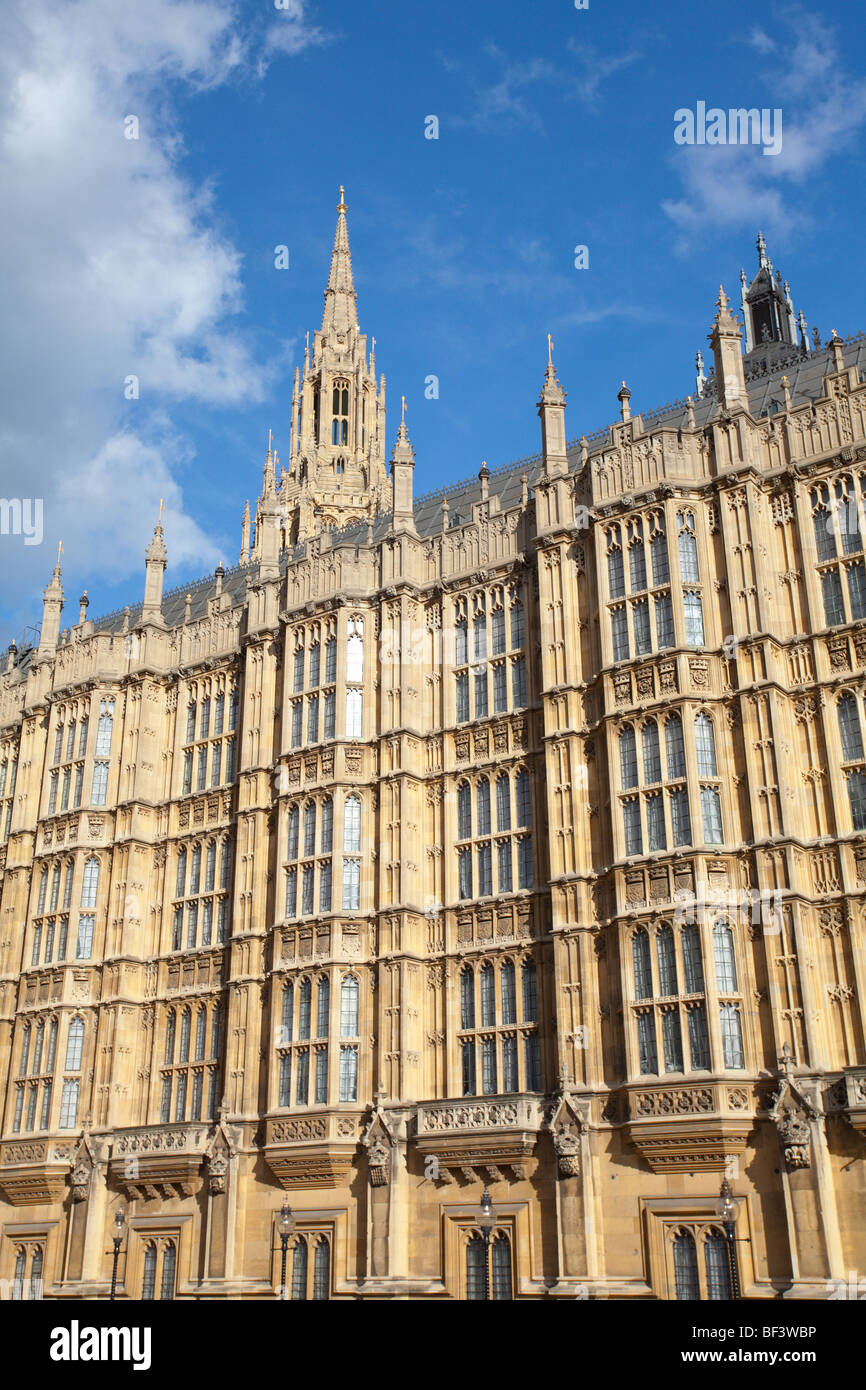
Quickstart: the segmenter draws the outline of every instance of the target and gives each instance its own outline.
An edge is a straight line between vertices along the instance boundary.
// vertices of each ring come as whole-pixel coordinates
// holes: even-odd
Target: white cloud
[[[754,29],[744,42],[761,54],[773,51],[772,85],[764,88],[769,105],[782,110],[782,146],[780,154],[766,157],[759,146],[686,146],[678,148],[671,160],[682,181],[684,196],[663,201],[662,207],[680,231],[679,250],[693,243],[691,238],[708,227],[718,229],[762,226],[767,233],[787,233],[811,220],[806,180],[818,172],[858,135],[866,121],[866,79],[846,73],[836,33],[797,6],[781,10],[776,38],[771,40],[762,29]],[[744,105],[738,95],[729,105]]]
[[[269,26],[266,37],[266,49],[291,55],[299,53],[307,48],[328,42],[330,36],[310,21],[305,0],[275,0],[274,6],[276,13],[275,22]]]
[[[257,364],[249,338],[230,317],[242,308],[241,255],[219,229],[213,189],[195,184],[180,171],[182,144],[170,102],[176,91],[208,89],[249,71],[253,39],[238,29],[238,13],[230,0],[149,0],[144,4],[104,0],[76,0],[58,7],[52,0],[14,0],[0,18],[0,172],[5,211],[0,223],[0,289],[5,311],[0,356],[0,491],[5,496],[42,496],[45,500],[45,545],[24,548],[21,538],[0,536],[0,571],[5,605],[17,622],[38,620],[38,592],[47,580],[58,535],[64,538],[64,573],[70,584],[140,574],[160,495],[170,503],[165,527],[170,564],[211,565],[215,548],[193,520],[182,490],[182,471],[193,445],[180,439],[165,413],[178,400],[228,405],[260,399],[277,364]],[[292,0],[293,51],[317,39],[299,0]],[[126,402],[122,386],[129,373],[140,378],[140,399]],[[139,119],[139,140],[124,138],[124,120],[131,114]]]
[[[636,61],[640,56],[635,50],[606,57],[592,46],[570,40],[567,46],[575,61],[572,68],[560,67],[542,58],[513,59],[494,43],[484,45],[483,55],[499,72],[492,82],[478,75],[479,63],[474,63],[466,75],[474,97],[473,109],[467,117],[451,117],[454,125],[470,125],[482,130],[494,130],[509,126],[522,125],[542,131],[543,123],[535,104],[535,96],[553,95],[566,101],[575,101],[592,108],[598,107],[602,86],[614,73]],[[464,71],[463,63],[449,59],[444,64],[449,71],[457,73]]]

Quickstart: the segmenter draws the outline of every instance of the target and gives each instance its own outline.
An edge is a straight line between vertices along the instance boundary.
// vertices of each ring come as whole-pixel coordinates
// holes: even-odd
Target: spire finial
[[[401,427],[405,428],[406,404],[406,399],[405,395],[401,395],[401,408],[402,412],[401,419]]]
[[[549,366],[553,366],[553,346],[554,346],[552,337],[550,333],[547,334],[548,344],[548,360]]]
[[[345,192],[344,186],[340,184],[340,200],[337,209],[338,213],[344,213],[348,211],[344,196]]]
[[[758,231],[756,244],[759,256],[759,263],[761,267],[767,266],[768,262],[766,254],[766,242],[762,232]]]

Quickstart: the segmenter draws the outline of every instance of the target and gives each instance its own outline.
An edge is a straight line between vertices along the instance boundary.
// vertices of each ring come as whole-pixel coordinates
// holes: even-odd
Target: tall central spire
[[[276,459],[267,465],[265,485],[257,516],[251,559],[259,558],[259,537],[263,503],[272,493],[279,505],[284,544],[293,544],[325,527],[337,528],[387,509],[391,500],[385,461],[385,377],[377,379],[374,351],[368,352],[367,336],[360,332],[347,226],[345,191],[341,186],[337,211],[337,223],[324,302],[322,328],[313,334],[303,358],[303,366],[296,369],[292,399],[289,466],[277,476]]]
[[[325,293],[325,304],[321,331],[323,337],[344,336],[351,329],[359,330],[356,295],[354,287],[346,216],[347,210],[343,186],[340,186],[340,202],[337,207],[338,216],[328,283]]]

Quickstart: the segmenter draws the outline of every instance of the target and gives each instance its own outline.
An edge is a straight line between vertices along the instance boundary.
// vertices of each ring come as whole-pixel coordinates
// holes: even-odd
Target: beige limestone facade
[[[287,469],[269,446],[256,514],[244,513],[240,563],[184,591],[165,592],[166,545],[161,523],[147,552],[143,601],[121,612],[61,629],[61,563],[46,588],[39,643],[7,654],[0,683],[0,1274],[7,1297],[108,1298],[116,1213],[123,1213],[117,1297],[273,1300],[281,1294],[280,1208],[289,1200],[288,1297],[316,1299],[442,1299],[493,1298],[713,1299],[730,1293],[719,1188],[731,1185],[741,1290],[747,1298],[832,1298],[866,1262],[866,755],[863,742],[866,681],[866,340],[812,340],[759,240],[759,266],[735,318],[722,291],[693,396],[648,415],[632,414],[624,383],[616,422],[571,444],[551,352],[540,400],[541,453],[424,498],[413,498],[414,456],[404,418],[386,468],[385,386],[358,323],[342,191],[323,322],[296,376]],[[478,1210],[486,1186],[495,1212],[485,1245]]]

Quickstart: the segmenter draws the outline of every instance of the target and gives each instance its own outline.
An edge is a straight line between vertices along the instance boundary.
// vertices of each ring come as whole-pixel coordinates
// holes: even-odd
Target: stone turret
[[[392,530],[397,531],[408,531],[416,534],[414,515],[413,482],[415,455],[409,437],[405,421],[406,401],[403,397],[403,414],[391,460],[393,511]]]
[[[730,311],[728,298],[720,285],[716,316],[709,339],[715,357],[715,372],[719,405],[728,409],[747,406],[747,397],[741,348],[742,335],[737,319]]]
[[[542,452],[545,473],[549,476],[562,476],[568,473],[565,430],[565,406],[567,395],[557,379],[552,355],[554,342],[548,333],[548,362],[544,382],[538,404],[538,409],[542,430]]]
[[[60,628],[60,618],[63,607],[64,596],[61,578],[61,568],[60,559],[63,552],[62,541],[58,546],[58,556],[51,580],[43,592],[43,617],[37,655],[39,659],[52,659],[56,650]]]
[[[162,597],[167,557],[161,517],[163,504],[160,503],[160,517],[155,528],[153,537],[146,551],[146,573],[144,599],[142,609],[141,622],[164,625],[162,610]]]

